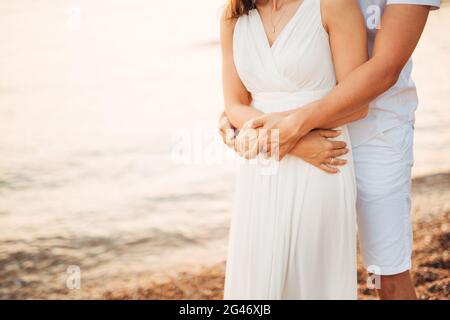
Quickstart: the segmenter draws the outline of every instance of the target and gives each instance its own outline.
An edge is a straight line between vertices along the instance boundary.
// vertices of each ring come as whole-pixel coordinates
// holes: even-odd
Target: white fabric
[[[412,144],[413,134],[414,114],[418,104],[418,99],[415,85],[411,77],[413,62],[409,60],[402,72],[398,81],[393,87],[370,104],[370,111],[367,118],[348,125],[352,143],[358,190],[357,208],[359,237],[365,266],[372,272],[384,275],[398,274],[411,268],[412,235],[410,217],[410,186],[413,148]],[[396,4],[429,5],[434,9],[440,8],[440,0],[360,0],[361,10],[365,16],[369,37],[369,52],[372,56],[373,44],[385,6]]]
[[[350,164],[342,168],[340,175],[330,175],[308,164],[299,158],[288,156],[279,162],[276,170],[268,174],[263,165],[257,161],[243,163],[238,174],[234,209],[231,226],[224,295],[224,299],[357,299],[356,260],[356,187],[351,155],[347,155]],[[265,112],[282,111],[297,107],[322,97],[335,85],[335,79],[328,37],[322,25],[320,10],[320,0],[305,0],[295,15],[270,49],[258,11],[254,10],[238,19],[234,33],[234,60],[241,79],[253,97],[253,106]],[[338,138],[349,142],[348,130],[343,126],[344,134]]]
[[[398,81],[392,88],[380,96],[371,103],[369,115],[364,119],[348,125],[353,146],[358,146],[380,133],[391,128],[405,124],[413,124],[415,119],[414,114],[418,104],[418,100],[416,88],[411,76],[413,64],[411,58],[403,69]],[[380,26],[380,20],[386,5],[399,4],[428,5],[435,9],[439,8],[440,4],[440,0],[359,0],[361,9],[364,14],[369,37],[369,53],[371,57],[374,42],[377,31]]]
[[[380,133],[365,143],[353,149],[355,168],[358,190],[357,206],[360,241],[365,266],[373,273],[384,275],[398,274],[411,268],[412,238],[410,215],[411,199],[410,195],[411,181],[411,168],[413,164],[413,129],[411,125],[406,124]]]

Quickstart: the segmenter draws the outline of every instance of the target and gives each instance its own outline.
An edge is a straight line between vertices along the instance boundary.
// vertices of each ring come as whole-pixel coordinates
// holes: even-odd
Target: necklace
[[[282,11],[278,20],[274,25],[273,18],[273,8],[271,11],[271,17],[272,33],[275,34],[276,32],[276,28],[278,24],[279,24],[282,19],[285,12],[285,6],[282,6]]]

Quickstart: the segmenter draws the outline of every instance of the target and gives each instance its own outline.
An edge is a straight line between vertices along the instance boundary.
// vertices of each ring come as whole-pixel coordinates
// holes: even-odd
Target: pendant
[[[274,26],[272,32],[273,33],[275,34],[276,32],[276,28]]]

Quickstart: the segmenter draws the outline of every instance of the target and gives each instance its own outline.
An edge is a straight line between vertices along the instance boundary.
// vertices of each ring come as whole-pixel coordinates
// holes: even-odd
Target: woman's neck
[[[268,0],[266,1],[262,1],[262,4],[269,6],[273,11],[277,11],[278,10],[287,3],[293,0]]]

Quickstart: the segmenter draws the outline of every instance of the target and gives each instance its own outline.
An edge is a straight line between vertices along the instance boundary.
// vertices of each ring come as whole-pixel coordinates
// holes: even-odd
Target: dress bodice
[[[278,36],[274,43],[270,46],[265,32],[261,17],[256,9],[251,10],[248,15],[241,16],[236,23],[233,39],[233,53],[235,65],[242,82],[253,98],[253,105],[264,112],[284,111],[321,98],[335,86],[336,82],[328,35],[323,26],[321,15],[320,0],[304,0],[294,15]]]

